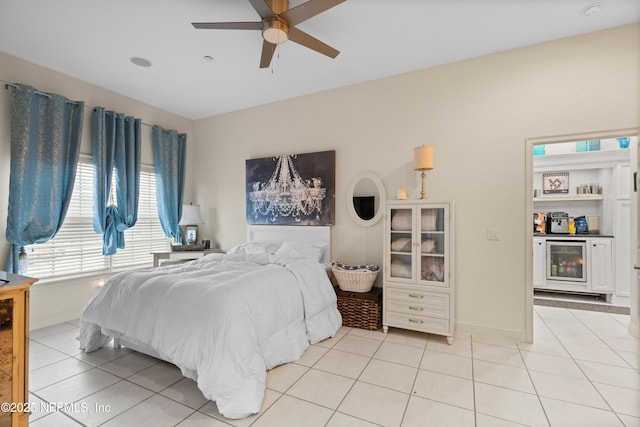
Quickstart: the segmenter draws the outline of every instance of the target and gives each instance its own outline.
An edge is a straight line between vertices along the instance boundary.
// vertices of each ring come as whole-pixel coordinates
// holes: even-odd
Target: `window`
[[[156,182],[153,167],[144,165],[141,168],[138,218],[135,226],[125,231],[125,249],[119,250],[115,256],[102,256],[102,235],[95,232],[93,228],[93,168],[90,156],[80,156],[73,193],[68,211],[63,224],[55,238],[45,243],[26,246],[28,261],[28,275],[42,279],[78,275],[110,272],[126,268],[152,266],[153,262],[153,251],[169,251],[171,241],[163,233],[157,212],[156,195]]]

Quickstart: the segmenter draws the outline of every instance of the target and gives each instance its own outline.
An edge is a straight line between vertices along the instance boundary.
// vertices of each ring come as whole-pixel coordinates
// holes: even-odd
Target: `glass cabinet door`
[[[445,207],[424,207],[419,209],[418,218],[420,241],[419,254],[419,280],[425,282],[442,286],[446,284],[446,280],[445,273],[448,269],[446,255],[448,242],[446,238],[445,221],[446,216]]]
[[[0,402],[12,402],[12,397],[13,349],[13,334],[12,330],[13,312],[13,299],[9,298],[0,300]],[[0,414],[0,427],[11,426],[11,412],[3,411]]]
[[[558,241],[547,241],[547,279],[550,280],[580,282],[587,282],[586,268],[584,268],[584,261],[586,257],[586,241],[574,241],[570,242]]]
[[[388,242],[390,261],[390,269],[388,273],[391,278],[398,279],[414,280],[415,271],[413,253],[413,230],[415,223],[413,208],[390,208],[389,213],[391,219],[390,224],[389,237],[390,241]]]

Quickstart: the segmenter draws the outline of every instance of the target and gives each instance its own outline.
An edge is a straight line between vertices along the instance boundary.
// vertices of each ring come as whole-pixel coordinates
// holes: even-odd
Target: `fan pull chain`
[[[279,60],[280,58],[280,54],[279,45],[277,45],[276,50],[276,59]],[[274,60],[272,60],[270,66],[271,64],[271,73],[273,76],[274,72]]]

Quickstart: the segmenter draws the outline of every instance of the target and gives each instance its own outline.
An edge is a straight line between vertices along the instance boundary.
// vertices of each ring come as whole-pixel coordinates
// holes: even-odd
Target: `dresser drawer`
[[[449,317],[449,307],[448,302],[444,303],[423,304],[421,303],[411,303],[392,300],[387,300],[386,306],[386,310],[411,315],[415,315],[433,317],[448,319]]]
[[[450,314],[449,305],[451,296],[447,293],[423,291],[424,290],[412,290],[401,288],[388,287],[385,289],[386,295],[385,302],[387,310],[408,314],[442,318],[449,318]]]
[[[385,324],[391,326],[427,332],[438,333],[448,335],[449,331],[449,319],[445,319],[401,313],[390,311],[385,311]]]

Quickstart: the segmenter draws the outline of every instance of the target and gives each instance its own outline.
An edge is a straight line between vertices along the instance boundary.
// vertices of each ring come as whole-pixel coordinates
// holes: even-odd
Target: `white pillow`
[[[235,254],[273,254],[277,251],[280,246],[280,243],[270,242],[246,242],[235,246],[228,251],[228,253]]]
[[[437,231],[437,210],[433,209],[426,209],[422,210],[421,219],[421,231]]]
[[[281,257],[297,258],[310,259],[319,262],[322,258],[324,251],[324,245],[320,244],[314,244],[306,242],[288,241],[290,242],[284,242],[274,254]]]
[[[396,238],[391,241],[391,250],[394,251],[398,251],[403,252],[410,251],[411,247],[411,238]]]
[[[411,211],[407,210],[400,210],[393,215],[391,222],[391,230],[400,230],[404,231],[412,229],[411,216]]]
[[[426,239],[422,241],[421,248],[421,252],[424,253],[430,253],[435,252],[435,240],[430,239]]]
[[[411,272],[411,266],[405,264],[399,260],[393,260],[391,263],[391,276],[399,278],[411,278],[412,273]]]

